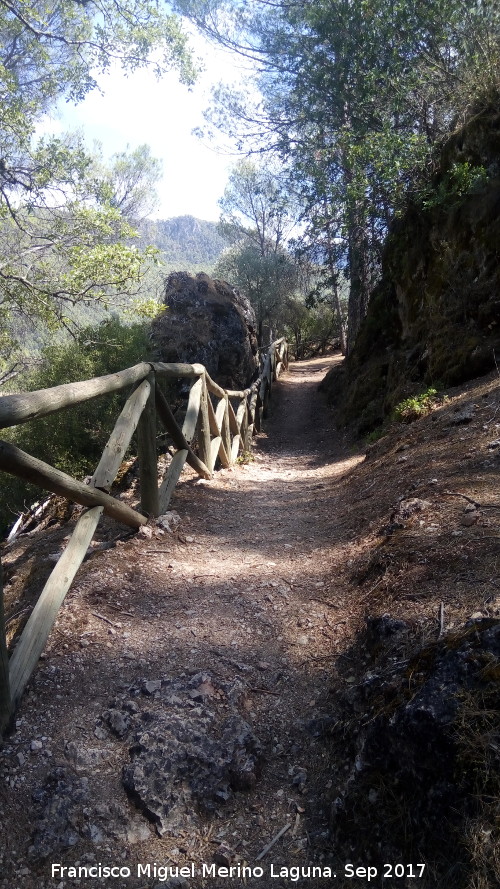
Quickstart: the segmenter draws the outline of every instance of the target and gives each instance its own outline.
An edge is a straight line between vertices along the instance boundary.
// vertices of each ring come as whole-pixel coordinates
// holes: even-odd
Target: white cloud
[[[114,153],[146,143],[150,145],[153,156],[162,159],[164,176],[158,187],[161,204],[156,216],[160,218],[189,214],[205,219],[219,219],[217,202],[224,190],[230,168],[237,158],[220,154],[192,133],[193,129],[203,124],[203,111],[209,103],[211,84],[221,80],[232,81],[241,77],[233,56],[203,42],[198,37],[195,41],[197,53],[204,45],[205,65],[209,67],[191,90],[180,83],[174,71],[157,81],[151,71],[141,70],[126,76],[117,68],[99,80],[103,95],[96,90],[76,107],[66,103],[60,105],[57,119],[45,119],[38,132],[60,132],[66,130],[82,130],[90,148],[95,140],[102,143],[104,157],[108,158]]]

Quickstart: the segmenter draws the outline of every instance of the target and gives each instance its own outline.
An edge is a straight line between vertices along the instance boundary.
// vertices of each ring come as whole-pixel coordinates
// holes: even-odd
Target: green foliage
[[[255,461],[255,458],[251,451],[244,451],[236,458],[236,463],[239,465],[247,465]]]
[[[244,160],[237,163],[230,174],[229,182],[220,201],[222,212],[220,227],[221,233],[231,242],[239,242],[243,236],[258,248],[263,255],[282,250],[295,224],[298,213],[298,208],[287,185],[282,168],[276,168],[270,162],[266,163],[253,160]]]
[[[259,334],[259,340],[261,343],[264,324],[281,334],[283,328],[285,305],[289,296],[297,287],[297,271],[292,258],[285,250],[273,251],[263,255],[258,245],[244,239],[239,243],[230,248],[221,256],[214,269],[214,275],[227,281],[233,286],[242,290],[249,299],[255,311]]]
[[[372,444],[376,442],[382,438],[386,433],[385,427],[381,425],[369,432],[365,437],[365,444],[367,445]]]
[[[488,182],[488,171],[482,166],[474,166],[467,162],[462,163],[454,163],[451,167],[443,176],[434,190],[428,187],[421,193],[420,198],[424,208],[430,210],[436,208],[448,209],[461,202],[464,196],[482,188]]]
[[[160,167],[146,146],[115,156],[108,170],[86,151],[82,137],[69,135],[35,138],[36,124],[61,99],[78,102],[97,86],[96,75],[118,63],[127,71],[149,65],[159,74],[175,66],[183,82],[192,83],[196,74],[178,18],[152,0],[92,0],[88,2],[12,0],[0,3],[0,92],[2,97],[0,115],[0,313],[14,341],[18,318],[29,318],[32,323],[53,330],[73,324],[74,305],[128,299],[139,287],[152,257],[131,244],[134,232],[129,223],[149,211]]]
[[[162,11],[153,0],[93,0],[89,2],[74,2],[70,0],[12,0],[0,4],[0,27],[3,38],[2,64],[0,74],[4,101],[2,114],[10,119],[24,113],[28,124],[55,99],[62,95],[73,101],[79,101],[96,86],[96,74],[107,70],[112,63],[119,62],[125,71],[151,65],[159,75],[175,65],[184,81],[191,84],[195,73],[187,48],[185,36],[176,17]],[[150,61],[152,50],[156,50],[154,61]]]
[[[311,305],[304,300],[298,297],[288,299],[284,308],[283,319],[285,323],[285,334],[288,340],[293,344],[296,357],[304,357],[308,351],[325,350],[330,346],[333,340],[340,337],[340,331],[335,310],[329,303],[321,302]]]
[[[162,177],[161,162],[152,156],[149,146],[144,144],[129,152],[120,152],[114,155],[109,166],[103,166],[96,158],[93,165],[96,177],[96,185],[101,202],[119,211],[122,216],[136,226],[156,208],[158,201],[155,187]],[[101,146],[97,144],[96,149],[100,150]]]
[[[249,152],[275,152],[290,172],[291,186],[300,195],[304,221],[303,244],[308,244],[332,281],[345,274],[349,281],[349,337],[351,342],[357,333],[379,274],[382,246],[390,224],[403,207],[408,190],[429,176],[436,145],[473,109],[477,108],[500,89],[500,7],[497,0],[440,0],[410,3],[399,0],[316,0],[302,3],[278,2],[250,4],[234,0],[212,0],[207,5],[194,0],[177,0],[177,5],[211,36],[254,60],[260,75],[261,97],[254,99],[242,90],[219,87],[207,118],[209,125],[236,139],[238,146]]]
[[[296,208],[283,179],[272,166],[250,161],[242,161],[237,164],[233,170],[220,205],[223,211],[219,228],[221,233],[231,244],[216,264],[214,274],[225,279],[233,285],[243,290],[249,299],[256,313],[259,344],[263,342],[263,328],[265,324],[272,329],[283,330],[283,311],[286,301],[297,289],[299,282],[299,271],[294,259],[287,247],[287,240],[294,226]]]
[[[395,406],[393,413],[394,419],[403,422],[409,423],[431,412],[436,403],[437,389],[430,387],[423,392],[417,395],[411,396],[405,399]]]
[[[124,401],[123,392],[99,398],[61,412],[2,431],[2,436],[37,458],[80,478],[95,468]],[[31,391],[111,373],[142,361],[147,357],[149,344],[147,324],[125,325],[113,316],[99,325],[82,329],[75,341],[46,347],[42,350],[41,363],[20,381],[24,389]],[[2,473],[2,493],[0,503],[0,530],[5,529],[25,503],[37,498],[40,491]]]
[[[24,381],[15,376],[15,382],[34,389],[103,374],[142,359],[146,347],[143,325],[124,326],[115,320],[81,332],[72,343],[61,341],[60,330],[77,330],[88,310],[102,315],[103,308],[123,302],[128,308],[146,280],[155,294],[155,251],[133,245],[135,233],[130,224],[150,210],[160,167],[146,146],[116,155],[108,169],[87,152],[81,136],[50,136],[35,140],[36,123],[61,99],[78,102],[97,86],[96,75],[119,63],[125,72],[149,65],[158,74],[175,67],[184,83],[192,83],[196,72],[178,18],[154,0],[8,0],[0,0],[0,94],[0,318],[6,330],[0,338],[0,381],[8,383],[19,368],[17,360],[29,338],[39,347],[47,333],[54,333],[52,345],[41,348],[41,364]],[[25,449],[63,469],[80,475],[95,463],[118,411],[118,398],[112,398],[8,431],[6,435]],[[3,485],[2,523],[8,512],[20,508],[25,492],[19,482]]]
[[[227,246],[227,241],[219,233],[217,223],[198,219],[192,216],[186,215],[163,220],[144,220],[137,225],[139,236],[137,243],[142,248],[150,244],[157,248],[167,272],[184,270],[194,273],[201,271],[211,273],[215,263]]]
[[[78,304],[102,304],[106,307],[112,301],[128,300],[138,292],[153,252],[148,249],[141,251],[131,243],[133,231],[117,209],[107,206],[95,207],[82,200],[70,200],[61,208],[39,208],[34,212],[18,209],[15,219],[7,216],[0,225],[2,240],[2,264],[0,268],[0,307],[7,317],[27,316],[33,324],[38,323],[53,330],[71,323],[73,307]]]

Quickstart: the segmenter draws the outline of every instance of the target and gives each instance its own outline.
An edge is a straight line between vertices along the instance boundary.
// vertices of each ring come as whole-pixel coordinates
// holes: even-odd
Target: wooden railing
[[[225,390],[213,381],[203,365],[143,363],[110,375],[36,391],[0,397],[0,430],[66,409],[103,395],[134,387],[120,414],[89,484],[84,484],[5,441],[0,441],[0,469],[89,508],[80,517],[64,551],[44,587],[9,661],[5,631],[1,569],[0,565],[0,735],[8,723],[44,648],[60,607],[89,546],[102,513],[136,529],[166,511],[176,484],[186,461],[202,478],[211,479],[218,458],[222,467],[228,467],[237,459],[239,451],[249,451],[253,433],[260,430],[262,417],[266,415],[273,382],[288,363],[288,348],[285,339],[280,339],[271,344],[265,354],[259,379],[244,391]],[[137,434],[141,505],[140,512],[113,497],[109,493],[135,430]],[[183,423],[179,425],[159,384],[159,380],[192,380]],[[158,419],[169,433],[176,450],[159,486],[156,442]]]
[[[339,336],[330,336],[305,340],[295,340],[295,343],[289,343],[289,349],[296,360],[301,360],[313,358],[325,354],[341,347],[341,342]]]

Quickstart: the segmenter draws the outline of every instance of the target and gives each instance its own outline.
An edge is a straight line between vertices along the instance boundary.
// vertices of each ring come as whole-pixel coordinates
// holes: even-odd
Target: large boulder
[[[157,358],[165,363],[201,363],[206,367],[211,377],[223,387],[231,389],[244,389],[257,377],[259,365],[257,353],[256,324],[255,315],[248,299],[224,281],[215,280],[203,273],[193,276],[186,272],[175,272],[168,276],[165,288],[165,310],[152,324],[152,337]]]

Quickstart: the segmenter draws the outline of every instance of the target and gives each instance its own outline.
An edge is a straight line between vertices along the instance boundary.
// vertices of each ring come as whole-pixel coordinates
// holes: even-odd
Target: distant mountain
[[[218,234],[217,223],[198,219],[189,215],[162,220],[145,220],[139,225],[140,237],[140,246],[153,245],[157,247],[163,255],[163,259],[167,265],[178,270],[197,271],[202,270],[210,272],[221,254],[227,246],[227,242]]]

